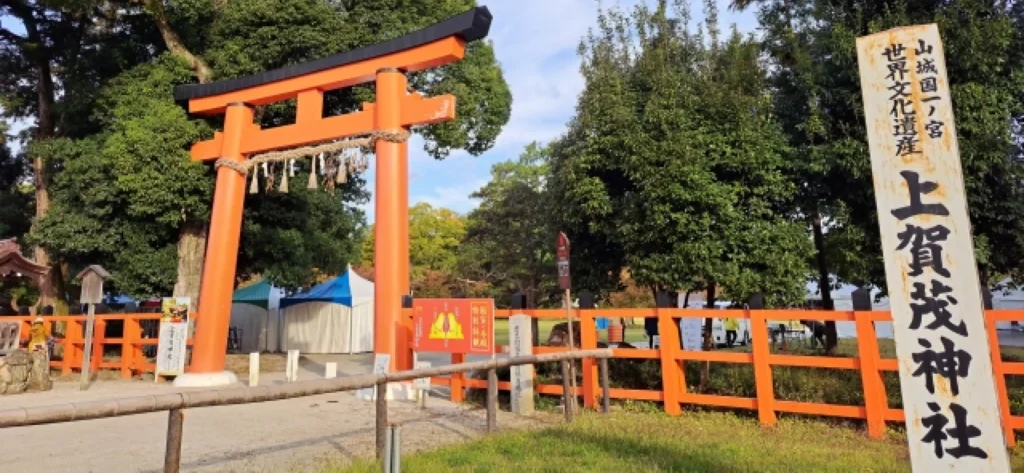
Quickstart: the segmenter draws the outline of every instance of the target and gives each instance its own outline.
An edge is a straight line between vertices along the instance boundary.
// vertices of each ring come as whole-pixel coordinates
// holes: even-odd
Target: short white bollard
[[[260,354],[257,352],[251,352],[249,359],[249,386],[252,387],[258,386],[259,382],[260,362]]]
[[[289,350],[287,354],[286,367],[286,382],[294,382],[298,380],[298,370],[299,350]]]
[[[327,362],[325,365],[325,376],[324,374],[325,379],[332,379],[337,377],[337,362]]]

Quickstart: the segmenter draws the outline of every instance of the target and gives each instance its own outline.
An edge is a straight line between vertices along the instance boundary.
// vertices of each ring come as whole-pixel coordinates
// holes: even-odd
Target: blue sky
[[[410,204],[425,202],[463,212],[471,211],[477,204],[468,195],[488,182],[491,165],[515,158],[530,141],[546,142],[560,135],[573,114],[577,96],[584,86],[576,50],[580,40],[595,23],[599,5],[628,7],[645,0],[596,1],[589,0],[481,0],[491,11],[494,17],[489,37],[493,44],[513,96],[511,119],[502,132],[494,148],[478,157],[462,152],[454,153],[445,160],[435,160],[422,151],[422,140],[415,136],[410,143]],[[728,0],[718,0],[721,30],[735,23],[742,32],[756,32],[756,19],[753,11],[735,12],[728,10]],[[694,22],[703,20],[703,1],[691,0]],[[367,173],[369,191],[373,191],[373,165]],[[365,207],[369,221],[373,220],[373,199]]]
[[[656,0],[479,0],[480,4],[488,6],[494,17],[488,40],[492,41],[513,96],[511,119],[500,135],[494,148],[476,158],[464,152],[456,152],[444,160],[434,160],[423,151],[423,141],[417,135],[410,140],[410,204],[425,202],[464,213],[473,209],[478,204],[468,196],[488,182],[492,164],[516,158],[526,145],[533,141],[546,142],[560,135],[574,112],[577,97],[584,84],[578,68],[579,62],[576,52],[580,40],[595,23],[598,8],[617,6],[628,8],[641,2],[653,4]],[[757,24],[753,11],[735,12],[728,8],[729,0],[717,0],[721,29],[726,32],[733,23],[743,32],[755,32]],[[703,0],[691,0],[693,22],[703,21]],[[371,158],[371,166],[366,175],[368,190],[373,193],[374,166]],[[0,18],[0,22],[19,33],[23,29],[9,18]],[[373,221],[373,198],[364,206],[369,222]],[[17,133],[24,125],[20,123],[14,123],[9,133]]]

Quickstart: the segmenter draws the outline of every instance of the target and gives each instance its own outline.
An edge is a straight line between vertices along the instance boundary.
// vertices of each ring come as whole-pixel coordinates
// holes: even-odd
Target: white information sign
[[[414,389],[423,391],[430,390],[431,386],[431,382],[430,377],[426,377],[422,378],[417,378],[413,381],[413,385]],[[417,361],[415,364],[415,369],[419,370],[422,369],[429,369],[433,365],[428,361]]]
[[[389,370],[390,362],[390,354],[382,353],[376,353],[374,359],[374,363],[373,374],[387,374]]]
[[[881,238],[894,330],[912,468],[916,472],[1010,472],[992,365],[973,245],[944,53],[936,24],[903,27],[857,39],[857,49]]]
[[[702,351],[703,347],[702,330],[702,318],[685,317],[680,319],[679,325],[681,333],[683,349],[689,351]]]
[[[156,376],[177,376],[184,373],[186,357],[186,343],[188,335],[190,297],[171,297],[162,300],[155,373]]]

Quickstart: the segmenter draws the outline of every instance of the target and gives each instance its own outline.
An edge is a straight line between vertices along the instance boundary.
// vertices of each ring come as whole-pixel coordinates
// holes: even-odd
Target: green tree
[[[27,174],[27,166],[24,160],[12,154],[7,143],[6,128],[0,123],[0,239],[20,236],[28,232],[31,223],[32,207],[31,191],[23,181]]]
[[[453,274],[456,268],[461,243],[466,234],[466,219],[455,211],[445,208],[436,208],[427,203],[418,203],[409,209],[409,249],[411,265],[411,276],[414,281],[424,278],[428,271],[438,272],[449,275]],[[374,229],[372,225],[365,233],[362,243],[362,266],[372,267],[374,263]]]
[[[116,6],[117,15],[105,19],[120,29],[122,21],[140,25],[118,44],[126,49],[150,52],[143,60],[124,61],[132,69],[101,89],[106,101],[102,104],[87,103],[76,110],[72,121],[94,124],[89,133],[37,148],[56,157],[62,211],[36,232],[37,241],[75,261],[114,259],[123,288],[135,294],[160,294],[198,291],[212,179],[209,170],[188,160],[188,145],[207,136],[216,125],[189,119],[171,97],[171,87],[177,83],[228,78],[310,60],[403,34],[471,6],[472,2],[433,1],[416,3],[433,8],[431,16],[406,17],[404,7],[385,2],[372,11],[342,3],[311,0],[207,1],[128,0],[103,4]],[[242,278],[261,272],[285,286],[301,285],[312,278],[312,268],[337,273],[358,254],[356,233],[361,229],[363,217],[354,206],[365,201],[364,182],[357,177],[331,194],[293,190],[289,195],[261,194],[249,195],[238,272]],[[473,93],[459,99],[459,119],[443,128],[428,127],[418,130],[428,136],[428,148],[439,158],[455,147],[479,153],[491,146],[499,128],[507,121],[511,99],[489,44],[473,45],[462,65],[411,77],[411,82],[428,95],[464,87]],[[373,99],[367,87],[329,93],[325,113],[332,115],[356,110],[362,101]],[[258,108],[259,123],[268,128],[294,120],[294,101]],[[376,30],[377,37],[366,36],[361,24],[391,17],[394,29]],[[300,183],[309,169],[299,166]],[[96,195],[75,195],[87,188]],[[63,176],[72,167],[77,175]]]
[[[1024,68],[1024,4],[1018,1],[968,0],[953,2],[933,0],[906,2],[874,1],[847,3],[824,0],[750,0],[733,2],[738,9],[757,5],[759,17],[765,32],[763,43],[774,65],[772,81],[777,98],[777,112],[793,150],[791,157],[801,189],[801,208],[804,215],[828,221],[818,236],[818,257],[816,263],[820,279],[831,272],[844,281],[885,287],[855,48],[855,38],[903,25],[937,23],[945,46],[949,83],[954,107],[979,271],[984,284],[992,284],[997,276],[1020,276],[1024,254],[1024,201],[1021,194],[1022,169],[1019,125],[1024,114],[1024,95],[1020,94]]]
[[[60,0],[40,1],[18,0],[0,2],[0,15],[9,21],[0,30],[0,70],[4,71],[0,80],[0,102],[3,119],[23,119],[31,122],[26,149],[31,156],[31,182],[34,186],[33,205],[36,219],[43,217],[50,209],[49,183],[53,172],[58,171],[45,153],[31,151],[32,147],[53,138],[80,136],[92,129],[91,123],[84,119],[101,82],[151,56],[151,51],[138,38],[146,37],[148,32],[135,15],[118,8],[113,2],[101,0]],[[53,280],[41,300],[46,304],[57,303],[60,311],[64,296],[63,264],[52,260],[45,246],[35,246],[36,263],[53,266]]]
[[[560,199],[572,208],[566,213],[586,237],[577,236],[574,243],[591,239],[618,247],[635,281],[656,291],[722,286],[726,296],[741,302],[754,293],[764,293],[770,304],[785,304],[801,298],[806,271],[803,261],[810,245],[801,226],[789,220],[784,212],[795,190],[783,172],[786,140],[772,116],[772,103],[764,69],[758,59],[758,45],[735,31],[725,42],[720,41],[713,2],[707,3],[707,37],[700,31],[691,34],[685,26],[689,14],[683,1],[674,6],[680,19],[669,18],[667,2],[660,2],[656,9],[638,8],[630,17],[615,11],[601,13],[598,31],[590,35],[581,47],[586,85],[569,130],[552,158],[552,178]]]
[[[557,233],[554,228],[550,197],[546,186],[550,148],[531,142],[517,160],[498,163],[491,168],[491,181],[471,195],[480,201],[479,206],[468,215],[468,232],[460,251],[460,274],[471,279],[488,283],[495,291],[493,297],[501,299],[513,292],[521,292],[526,295],[528,306],[532,307],[557,295],[557,276],[553,254]]]

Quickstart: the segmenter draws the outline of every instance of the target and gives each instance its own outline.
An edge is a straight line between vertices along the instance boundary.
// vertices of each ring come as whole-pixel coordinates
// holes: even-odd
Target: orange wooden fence
[[[897,359],[880,358],[875,322],[891,322],[890,313],[883,311],[855,312],[792,310],[713,310],[664,308],[660,309],[574,309],[574,316],[580,323],[582,349],[597,348],[596,317],[621,318],[657,317],[661,341],[658,349],[614,349],[614,358],[660,360],[663,391],[611,388],[610,398],[662,402],[668,415],[680,415],[684,404],[756,410],[761,423],[766,426],[774,425],[778,412],[818,415],[866,420],[869,435],[877,439],[883,435],[886,422],[905,422],[903,409],[889,407],[881,373],[885,371],[898,371]],[[772,374],[772,366],[860,370],[866,405],[857,406],[778,400],[775,396]],[[832,357],[774,354],[770,352],[768,321],[802,319],[856,323],[858,357]],[[681,348],[677,318],[698,317],[749,319],[752,341],[752,352],[687,351]],[[702,361],[753,365],[756,390],[756,398],[689,393],[683,375],[683,361]],[[995,369],[1007,444],[1014,446],[1014,429],[1024,429],[1024,416],[1011,416],[1005,377],[1009,375],[1024,375],[1024,362],[1003,362],[995,327],[996,322],[1024,320],[1024,310],[991,310],[985,314],[992,351],[991,358]],[[584,360],[581,385],[576,391],[586,407],[595,408],[599,399],[597,367],[592,360]],[[465,375],[455,375],[449,378],[433,378],[433,383],[451,386],[451,399],[457,403],[463,400],[463,387],[486,388],[486,380],[465,379]],[[535,318],[565,320],[566,310],[526,310],[514,310]],[[560,396],[564,390],[560,384],[535,384],[535,392]],[[565,347],[541,347],[533,348],[536,354],[566,351]],[[497,310],[497,318],[508,318],[514,311]],[[510,390],[510,382],[500,382],[499,389]],[[452,363],[464,361],[460,355],[453,355]]]
[[[120,371],[122,378],[129,379],[134,375],[155,371],[155,366],[143,353],[143,347],[158,345],[157,329],[161,314],[155,313],[146,314],[120,314],[96,315],[91,360],[91,370],[96,373],[99,369]],[[43,316],[44,322],[48,326],[49,332],[52,336],[59,323],[65,323],[63,338],[55,337],[54,344],[63,348],[61,359],[51,361],[51,367],[60,369],[64,375],[81,370],[85,347],[84,339],[86,315],[74,316]],[[0,321],[20,321],[22,325],[21,336],[24,341],[28,338],[31,324],[35,317],[27,316],[14,316],[12,317],[0,317]],[[105,338],[107,325],[115,322],[123,322],[123,335],[119,338]],[[120,346],[119,356],[104,358],[105,349],[111,345]],[[152,336],[145,337],[143,325],[149,326]],[[188,339],[187,345],[192,346],[192,340]]]

